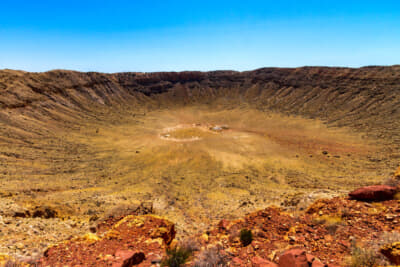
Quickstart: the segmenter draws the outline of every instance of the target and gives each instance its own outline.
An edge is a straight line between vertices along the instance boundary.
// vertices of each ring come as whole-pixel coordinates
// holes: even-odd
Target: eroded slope
[[[86,231],[90,222],[121,205],[133,205],[143,201],[152,201],[156,212],[176,222],[180,233],[203,229],[210,223],[222,218],[230,218],[272,204],[294,205],[306,195],[332,195],[361,185],[376,183],[388,176],[398,163],[400,138],[400,66],[353,69],[336,68],[262,69],[250,72],[237,72],[131,73],[109,74],[56,71],[44,73],[29,73],[14,71],[0,71],[0,158],[1,206],[9,212],[2,217],[25,216],[30,217],[37,206],[49,206],[57,212],[56,217],[79,221],[82,232]],[[14,231],[13,240],[0,234],[4,252],[31,234],[30,230],[18,230],[17,224],[30,219],[11,219],[5,227]],[[58,231],[57,224],[68,234],[68,227],[57,219],[34,230],[50,234]],[[219,125],[228,126],[220,132],[209,129]],[[53,242],[64,238],[55,236],[45,242]],[[174,141],[161,137],[172,134]],[[27,251],[38,243],[28,243]]]

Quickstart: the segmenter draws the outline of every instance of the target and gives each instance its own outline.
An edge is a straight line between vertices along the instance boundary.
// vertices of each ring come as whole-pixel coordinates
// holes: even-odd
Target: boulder
[[[282,254],[279,260],[279,267],[309,267],[310,265],[307,259],[307,256],[305,251],[301,249],[290,249]]]
[[[279,267],[290,267],[288,266],[297,267],[307,267],[305,266],[312,267],[325,267],[326,265],[324,264],[314,256],[305,252],[304,250],[300,249],[290,249],[282,254],[279,260]]]
[[[142,252],[135,251],[129,250],[119,250],[115,253],[115,257],[118,258],[118,262],[113,264],[112,267],[132,267],[132,266],[140,264],[145,258],[145,254]]]
[[[252,266],[257,267],[278,267],[278,265],[268,260],[262,258],[258,256],[256,256],[252,258],[251,259]]]
[[[384,246],[380,249],[380,252],[387,257],[392,264],[400,265],[400,242],[396,242],[394,243],[388,244]]]
[[[393,198],[396,192],[396,187],[389,186],[385,185],[374,185],[372,186],[368,186],[357,189],[349,193],[349,196],[354,199],[364,201],[381,201],[394,199]]]
[[[309,263],[310,261],[310,263],[314,261],[315,257],[314,256],[310,254],[306,254],[306,258]]]

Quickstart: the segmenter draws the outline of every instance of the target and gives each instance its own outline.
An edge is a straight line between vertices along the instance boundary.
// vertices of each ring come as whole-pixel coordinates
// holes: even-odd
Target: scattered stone
[[[287,251],[280,257],[279,262],[279,267],[309,267],[309,263],[307,259],[307,256],[305,251],[300,249],[291,249]]]
[[[1,200],[0,205],[0,214],[1,216],[19,218],[25,218],[30,216],[28,215],[30,215],[28,210],[11,200],[4,200],[6,201]]]
[[[318,260],[314,260],[312,263],[311,267],[325,267],[326,265],[322,263],[322,262]]]
[[[229,222],[229,221],[224,219],[222,220],[218,223],[218,226],[221,231],[222,230],[228,230]]]
[[[235,266],[243,266],[243,261],[238,257],[234,257],[232,260],[232,264]]]
[[[144,266],[150,266],[151,262],[155,260],[153,257],[146,258],[145,255],[153,254],[158,256],[155,258],[162,258],[169,244],[172,244],[175,236],[174,224],[162,218],[150,215],[128,215],[116,223],[112,222],[108,225],[107,231],[100,235],[91,234],[91,233],[71,239],[54,246],[50,247],[45,251],[44,256],[40,259],[39,266],[103,266],[126,267],[141,264]]]
[[[389,221],[393,221],[397,216],[393,214],[386,214],[385,217],[385,219]]]
[[[220,132],[220,131],[229,129],[229,126],[225,125],[217,125],[209,128],[210,130]]]
[[[140,264],[145,258],[145,254],[142,252],[133,251],[129,250],[119,250],[115,253],[115,257],[119,259],[119,261],[118,262],[113,264],[112,267],[131,267],[134,265]]]
[[[39,206],[41,207],[36,207],[32,212],[32,217],[35,218],[46,218],[44,219],[56,218],[57,216],[57,211],[52,208],[53,207],[45,206]]]
[[[25,245],[22,243],[20,242],[15,245],[16,247],[17,248],[21,250],[25,248]]]
[[[155,254],[150,254],[150,256],[146,257],[151,263],[152,264],[159,264],[162,262],[162,258],[161,255]]]
[[[222,131],[223,130],[222,127],[218,126],[213,126],[215,127],[211,127],[210,130],[215,131]]]
[[[393,198],[396,192],[396,187],[389,186],[385,185],[371,185],[373,186],[368,186],[357,189],[356,190],[349,193],[349,196],[354,199],[364,201],[381,201],[394,199]]]
[[[268,260],[262,258],[258,256],[254,256],[256,257],[251,258],[251,262],[253,267],[278,267],[278,265]]]

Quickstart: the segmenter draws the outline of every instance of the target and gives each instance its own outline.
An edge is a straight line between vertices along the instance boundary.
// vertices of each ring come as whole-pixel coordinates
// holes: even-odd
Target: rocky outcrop
[[[354,199],[358,200],[367,201],[381,201],[393,199],[397,189],[396,187],[384,185],[375,185],[371,186],[363,187],[349,193],[349,196]]]
[[[297,266],[292,263],[301,266],[326,266],[343,265],[345,258],[349,256],[352,249],[351,240],[355,239],[361,242],[378,242],[379,236],[385,232],[400,231],[400,203],[395,200],[380,202],[376,208],[370,203],[335,197],[337,198],[319,200],[312,204],[305,213],[294,217],[280,209],[272,207],[252,213],[242,219],[234,220],[223,220],[213,229],[208,232],[206,236],[200,234],[198,238],[203,246],[209,246],[217,244],[224,244],[224,249],[232,258],[233,266],[247,266],[251,262],[270,261],[281,266]],[[243,229],[251,229],[254,238],[251,244],[245,247],[241,243],[238,234]],[[291,247],[295,249],[286,250]]]
[[[205,233],[196,235],[190,237],[193,253],[186,266],[192,266],[200,257],[203,264],[207,264],[208,257],[204,257],[204,252],[213,248],[218,248],[218,253],[208,253],[213,261],[223,256],[227,266],[251,266],[276,267],[297,266],[306,267],[343,266],[345,258],[351,254],[351,240],[356,240],[360,243],[378,242],[381,234],[387,232],[400,232],[400,203],[396,200],[385,201],[374,207],[371,203],[336,197],[332,199],[319,200],[310,206],[305,213],[295,217],[276,207],[271,207],[249,214],[242,219],[232,220],[223,220],[213,228]],[[172,223],[156,216],[146,215],[137,216],[129,215],[117,222],[110,224],[108,230],[100,235],[91,234],[70,240],[48,249],[40,262],[44,266],[130,266],[138,263],[142,266],[149,266],[153,263],[158,263],[167,256],[166,248],[178,246],[175,237],[175,229]],[[393,262],[397,264],[398,257],[399,243],[382,247],[381,253],[387,256]],[[242,229],[251,229],[253,236],[252,242],[246,246],[241,243],[239,234]]]
[[[110,227],[108,231],[99,236],[94,234],[88,234],[82,237],[78,237],[52,247],[48,248],[40,262],[41,266],[104,266],[123,267],[132,266],[140,263],[143,266],[150,266],[152,261],[156,258],[160,259],[165,255],[165,251],[168,245],[175,238],[175,231],[174,224],[164,219],[155,216],[147,215],[139,216],[129,215]]]

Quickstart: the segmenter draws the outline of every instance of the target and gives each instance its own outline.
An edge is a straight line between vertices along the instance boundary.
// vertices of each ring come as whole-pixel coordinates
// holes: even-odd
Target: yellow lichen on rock
[[[88,233],[82,236],[77,237],[72,240],[77,241],[79,241],[92,243],[97,241],[101,240],[101,238],[95,234],[91,233]]]
[[[143,242],[146,244],[158,243],[161,247],[163,245],[164,241],[162,238],[157,238],[153,239],[148,239]]]
[[[113,229],[117,228],[122,224],[131,220],[136,220],[134,219],[138,216],[131,215],[127,215],[129,216],[126,216],[115,224],[113,227]]]
[[[121,233],[113,229],[109,231],[108,231],[105,236],[108,239],[117,239],[119,236],[120,234]]]

